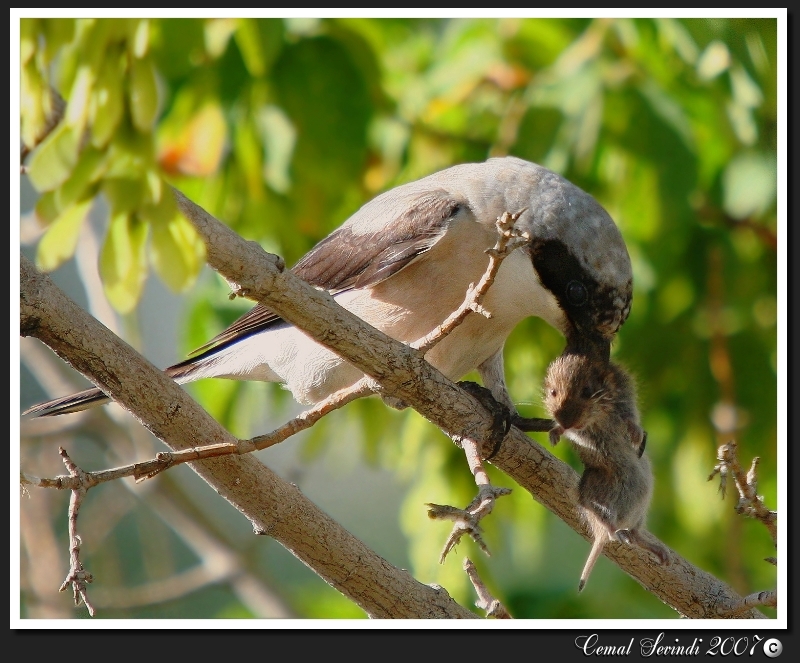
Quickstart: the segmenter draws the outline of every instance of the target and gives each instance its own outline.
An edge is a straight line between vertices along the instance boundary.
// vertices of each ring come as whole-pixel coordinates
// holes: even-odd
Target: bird
[[[629,313],[632,299],[632,265],[623,237],[609,213],[589,194],[552,170],[518,157],[509,156],[455,165],[383,192],[364,205],[301,258],[291,270],[312,285],[330,292],[339,304],[393,338],[409,344],[434,330],[464,301],[469,284],[477,283],[489,263],[485,253],[497,239],[496,219],[505,213],[519,214],[515,227],[529,238],[503,261],[482,305],[492,316],[472,315],[427,353],[426,360],[453,381],[475,370],[494,399],[516,413],[504,378],[503,347],[511,331],[525,318],[537,315],[565,336],[568,348],[608,360],[612,340]],[[164,370],[180,385],[204,378],[281,382],[299,403],[310,405],[356,383],[364,374],[259,303],[188,358]],[[84,410],[111,401],[99,388],[93,388],[32,406],[22,415],[53,416]]]

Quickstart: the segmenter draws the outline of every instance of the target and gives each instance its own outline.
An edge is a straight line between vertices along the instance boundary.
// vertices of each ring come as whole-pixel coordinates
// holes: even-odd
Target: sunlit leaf
[[[40,19],[25,17],[20,19],[20,62],[24,67],[36,53],[37,39],[40,28]]]
[[[699,77],[706,80],[712,79],[725,71],[729,67],[731,62],[729,49],[724,43],[715,40],[708,45],[702,54],[697,64],[697,72]]]
[[[90,128],[93,146],[100,148],[106,146],[118,127],[124,111],[123,72],[120,61],[119,52],[113,48],[104,60],[93,89],[92,98],[90,106]]]
[[[256,119],[263,143],[265,158],[263,177],[270,186],[278,192],[285,193],[290,185],[290,165],[297,137],[297,133],[289,120],[280,108],[273,106],[268,106],[260,110]]]
[[[37,247],[36,264],[42,271],[52,271],[58,268],[74,254],[81,227],[93,203],[93,199],[89,198],[79,203],[70,206],[53,221],[41,239]]]
[[[219,104],[210,101],[204,104],[176,133],[163,134],[159,146],[159,163],[167,173],[197,176],[207,176],[213,174],[219,167],[227,141],[227,125]]]
[[[257,19],[242,18],[238,22],[235,37],[245,63],[250,74],[255,77],[262,76],[266,70],[266,66],[262,53],[257,24]]]
[[[777,176],[775,159],[759,153],[746,153],[735,158],[726,168],[723,179],[724,195],[724,206],[728,214],[737,219],[742,219],[763,213],[774,203],[777,186]]]
[[[21,138],[25,145],[34,146],[44,134],[50,109],[49,100],[49,95],[46,82],[35,60],[31,58],[22,66],[20,88]]]
[[[154,69],[150,59],[134,59],[130,65],[130,75],[128,92],[131,116],[134,125],[140,132],[149,132],[152,128],[158,109],[158,94]]]
[[[102,184],[102,190],[109,202],[113,214],[126,213],[132,212],[139,208],[146,200],[146,183],[141,179],[114,177],[107,177]]]
[[[193,284],[205,261],[205,248],[194,228],[182,215],[177,213],[172,204],[174,214],[166,221],[160,220],[152,222],[151,251],[150,256],[154,268],[162,280],[175,292],[183,291]]]
[[[86,197],[87,190],[92,184],[96,183],[103,174],[108,164],[108,155],[88,146],[81,154],[79,160],[67,181],[56,190],[56,200],[60,209],[65,209],[77,201]]]
[[[145,250],[148,226],[125,213],[119,213],[112,216],[100,255],[99,268],[106,295],[113,307],[121,313],[127,313],[133,310],[140,298],[147,275],[147,264]]]
[[[78,132],[82,132],[89,114],[90,97],[96,73],[89,65],[82,65],[78,70],[69,95],[64,121],[68,125],[72,127]]]
[[[231,36],[233,35],[237,27],[237,19],[229,18],[216,18],[207,20],[204,25],[204,35],[206,48],[209,54],[214,58],[220,57],[226,49]]]
[[[28,170],[28,174],[33,185],[38,191],[50,191],[64,183],[70,176],[78,160],[80,137],[74,129],[64,124],[60,124],[42,143],[32,156]]]
[[[60,211],[56,203],[56,194],[53,190],[41,195],[34,209],[38,221],[43,225],[48,225],[57,219]]]
[[[134,57],[141,59],[147,54],[149,46],[150,30],[150,21],[147,19],[139,19],[134,22],[132,41],[133,48],[132,50]]]

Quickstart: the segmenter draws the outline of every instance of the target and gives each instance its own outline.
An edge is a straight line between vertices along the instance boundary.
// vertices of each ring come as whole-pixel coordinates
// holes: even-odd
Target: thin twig
[[[766,590],[759,592],[753,593],[743,598],[740,604],[734,608],[723,613],[725,617],[732,618],[751,609],[761,606],[777,608],[777,592],[774,590]]]
[[[469,558],[465,558],[463,564],[463,568],[475,589],[478,596],[478,600],[475,605],[486,612],[486,617],[493,617],[497,619],[513,619],[508,611],[500,601],[494,598],[481,580],[474,564]]]
[[[372,394],[373,390],[370,379],[365,378],[349,388],[341,390],[270,433],[248,440],[240,440],[236,443],[223,443],[198,447],[177,451],[159,452],[154,459],[96,472],[81,472],[80,476],[74,475],[43,478],[20,472],[20,482],[23,488],[30,486],[63,490],[86,490],[102,483],[127,477],[132,477],[138,482],[151,478],[171,467],[189,462],[231,455],[242,455],[267,448],[283,441],[292,435],[310,427],[325,415],[360,397]]]
[[[86,585],[93,581],[93,575],[85,570],[80,560],[80,547],[82,542],[77,530],[78,511],[89,488],[95,485],[92,478],[81,470],[69,457],[64,448],[59,448],[59,452],[70,475],[78,480],[79,485],[71,490],[70,503],[68,513],[68,529],[70,544],[70,571],[58,591],[64,591],[67,587],[72,586],[75,606],[79,606],[81,601],[85,604],[90,616],[94,616],[95,610],[88,598]]]
[[[763,497],[757,494],[757,468],[760,457],[754,457],[749,471],[745,473],[739,461],[737,451],[737,443],[733,440],[720,446],[718,450],[718,462],[707,480],[712,480],[718,473],[720,477],[720,490],[724,498],[728,476],[732,477],[739,494],[739,499],[735,507],[736,512],[758,520],[767,528],[773,541],[774,546],[777,547],[777,512],[767,508],[763,501]]]
[[[499,236],[495,246],[485,251],[489,256],[489,263],[486,270],[477,286],[470,284],[463,304],[438,326],[425,336],[412,343],[411,346],[425,354],[463,322],[470,313],[475,312],[487,318],[491,318],[493,314],[482,307],[481,303],[495,279],[503,260],[517,248],[530,241],[528,233],[516,231],[514,224],[526,208],[515,213],[504,212],[496,221],[496,226]]]

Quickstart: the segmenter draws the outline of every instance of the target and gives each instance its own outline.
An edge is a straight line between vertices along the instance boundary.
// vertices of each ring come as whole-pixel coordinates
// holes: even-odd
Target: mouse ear
[[[645,450],[647,439],[647,432],[643,430],[640,426],[629,420],[627,424],[629,431],[633,448],[637,451],[637,457],[641,458]]]

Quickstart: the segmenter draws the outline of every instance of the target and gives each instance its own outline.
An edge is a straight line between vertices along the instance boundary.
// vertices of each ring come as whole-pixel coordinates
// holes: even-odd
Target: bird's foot
[[[444,563],[446,556],[456,545],[464,534],[468,534],[478,545],[485,554],[491,555],[482,537],[482,529],[478,523],[492,511],[495,501],[499,497],[510,494],[512,489],[495,487],[490,484],[480,485],[478,494],[464,510],[451,506],[428,503],[428,516],[433,519],[454,521],[454,525],[440,556],[440,563]]]
[[[459,381],[458,385],[479,401],[493,416],[493,423],[491,431],[483,446],[481,457],[487,460],[495,456],[499,450],[502,443],[509,431],[512,423],[512,414],[508,407],[495,399],[489,389],[470,381]]]

